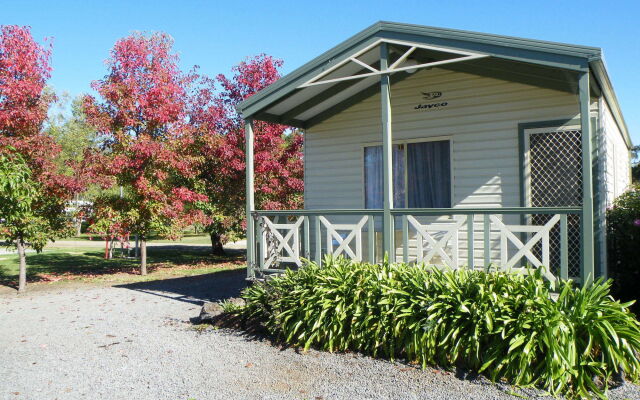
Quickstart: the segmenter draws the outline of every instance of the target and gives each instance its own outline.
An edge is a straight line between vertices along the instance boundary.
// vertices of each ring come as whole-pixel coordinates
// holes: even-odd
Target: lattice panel
[[[553,131],[529,134],[530,191],[530,202],[532,207],[582,206],[582,167],[581,130],[567,130],[565,131]],[[575,277],[580,276],[580,217],[576,215],[568,215],[569,267],[569,277]],[[550,262],[553,274],[557,274],[560,263],[560,242],[559,227],[555,226],[550,233]],[[531,216],[531,224],[536,225],[543,225],[547,223],[552,215],[536,214]],[[541,249],[539,243],[534,250],[536,254],[541,254]]]
[[[581,206],[582,202],[582,177],[581,132],[577,130],[530,134],[529,146],[530,151],[531,197],[531,207],[539,207]]]

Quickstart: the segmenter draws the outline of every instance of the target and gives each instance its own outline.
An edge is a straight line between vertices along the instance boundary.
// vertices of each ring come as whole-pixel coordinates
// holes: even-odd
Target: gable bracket
[[[357,52],[350,57],[334,65],[297,87],[302,88],[323,84],[333,83],[379,75],[387,74],[391,74],[396,72],[414,70],[422,68],[429,68],[434,66],[454,63],[488,57],[488,55],[479,53],[450,49],[438,46],[425,45],[397,40],[381,39]],[[400,45],[409,47],[409,49],[397,60],[387,68],[379,70],[359,60],[358,57],[382,43],[386,43]],[[431,62],[408,66],[399,67],[417,48],[449,53],[461,56],[456,58]],[[367,73],[362,73],[330,79],[320,80],[334,71],[350,62],[354,62],[362,66],[371,71]]]

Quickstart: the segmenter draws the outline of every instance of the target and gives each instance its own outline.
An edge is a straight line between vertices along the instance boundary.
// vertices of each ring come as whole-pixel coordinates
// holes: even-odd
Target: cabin
[[[340,256],[377,263],[384,259],[457,268],[498,268],[524,272],[539,267],[549,280],[572,279],[581,283],[607,274],[605,210],[630,184],[630,137],[599,48],[400,23],[378,22],[314,59],[238,105],[238,110],[245,120],[247,169],[246,189],[248,279],[256,279],[303,263],[304,258],[321,262],[325,255]],[[304,210],[255,210],[253,175],[253,124],[257,120],[283,124],[304,130]]]

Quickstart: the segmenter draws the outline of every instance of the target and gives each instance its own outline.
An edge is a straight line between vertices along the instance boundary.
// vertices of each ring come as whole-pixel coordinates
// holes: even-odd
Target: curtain
[[[451,174],[450,141],[432,141],[431,142],[413,143],[407,145],[407,153],[408,177],[407,181],[408,201],[409,208],[446,208],[451,207]]]
[[[382,154],[382,146],[372,146],[364,148],[365,208],[370,209],[383,209],[383,177]],[[393,145],[393,174],[394,196],[394,207],[399,208],[405,207],[405,155],[403,145]]]
[[[394,208],[405,208],[405,158],[404,145],[393,145],[393,174]]]
[[[383,196],[382,153],[382,146],[372,146],[370,147],[365,147],[364,152],[365,204],[366,209],[383,209]]]

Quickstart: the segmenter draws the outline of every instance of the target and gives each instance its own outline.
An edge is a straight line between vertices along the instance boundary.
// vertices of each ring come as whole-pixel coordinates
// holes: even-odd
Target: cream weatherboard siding
[[[518,123],[577,118],[579,113],[577,96],[562,92],[468,74],[438,69],[422,70],[391,87],[393,141],[433,138],[450,138],[452,145],[453,191],[453,207],[504,207],[519,206],[519,168]],[[363,173],[363,145],[381,144],[380,98],[377,94],[312,127],[305,132],[305,209],[335,209],[364,208]],[[482,221],[476,216],[476,263],[481,262]],[[436,110],[415,110],[416,104],[448,103]],[[423,100],[421,92],[442,91],[442,97],[434,100]],[[466,260],[466,232],[461,238],[460,258]],[[494,240],[491,247],[497,250],[498,243]]]
[[[595,194],[596,200],[595,207],[595,224],[594,229],[597,242],[600,274],[605,277],[607,273],[606,224],[606,209],[611,206],[616,198],[630,187],[630,151],[605,99],[600,97],[598,108],[598,119],[597,162],[598,184],[593,188],[597,190]]]
[[[630,182],[630,154],[629,149],[624,140],[621,132],[614,119],[606,102],[602,101],[601,109],[602,126],[604,130],[604,146],[606,149],[604,163],[604,179],[606,190],[606,205],[611,206],[616,197],[620,195],[629,188]]]

